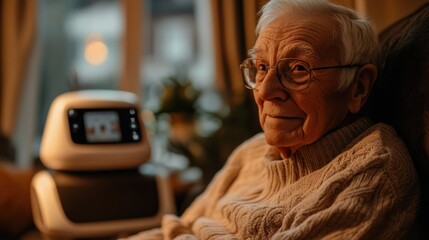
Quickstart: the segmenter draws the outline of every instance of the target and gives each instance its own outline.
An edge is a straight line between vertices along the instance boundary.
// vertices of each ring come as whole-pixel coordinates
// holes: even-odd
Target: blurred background
[[[1,0],[0,39],[0,162],[6,162],[14,168],[27,169],[40,165],[39,156],[39,146],[48,109],[53,99],[61,93],[83,89],[117,89],[133,92],[141,98],[142,116],[152,140],[152,155],[150,163],[142,167],[142,171],[150,172],[162,167],[177,175],[177,192],[181,192],[181,187],[198,182],[206,184],[222,166],[233,149],[246,139],[260,131],[256,108],[251,92],[245,89],[242,83],[239,66],[256,40],[254,30],[258,18],[257,13],[266,0],[77,0],[69,1],[47,0]],[[379,32],[398,19],[412,12],[426,1],[422,0],[403,1],[399,0],[336,0],[335,2],[355,9],[372,20]]]

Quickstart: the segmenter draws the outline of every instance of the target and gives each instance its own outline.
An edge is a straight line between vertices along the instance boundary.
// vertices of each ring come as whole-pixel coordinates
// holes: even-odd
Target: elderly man
[[[273,0],[264,6],[256,31],[258,38],[247,59],[241,65],[245,87],[252,89],[259,111],[259,119],[264,132],[248,140],[235,150],[224,167],[217,175],[203,194],[197,198],[181,217],[165,216],[161,228],[134,235],[133,239],[252,239],[399,239],[405,237],[412,227],[418,205],[418,186],[414,169],[406,148],[390,126],[383,124],[374,124],[359,113],[369,94],[377,75],[378,44],[376,35],[369,23],[350,10],[321,0]]]

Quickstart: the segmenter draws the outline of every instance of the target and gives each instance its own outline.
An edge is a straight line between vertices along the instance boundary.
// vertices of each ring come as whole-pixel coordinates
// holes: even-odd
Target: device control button
[[[80,127],[78,123],[72,123],[71,125],[72,129],[72,133],[74,134],[78,132]]]
[[[130,124],[130,128],[133,129],[137,129],[137,124],[135,122],[131,122]]]
[[[73,109],[69,109],[68,112],[68,116],[71,117],[76,117],[77,115],[77,111]]]
[[[130,115],[135,115],[136,113],[135,109],[130,109],[129,111]]]
[[[132,134],[132,138],[134,141],[138,141],[140,138],[139,134],[135,131],[133,131]]]

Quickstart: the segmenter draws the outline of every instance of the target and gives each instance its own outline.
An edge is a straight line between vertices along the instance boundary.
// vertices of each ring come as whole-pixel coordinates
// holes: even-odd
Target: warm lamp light
[[[85,47],[84,54],[86,61],[93,65],[99,65],[105,62],[107,58],[108,54],[108,48],[106,44],[102,41],[100,40],[96,40],[88,43]]]

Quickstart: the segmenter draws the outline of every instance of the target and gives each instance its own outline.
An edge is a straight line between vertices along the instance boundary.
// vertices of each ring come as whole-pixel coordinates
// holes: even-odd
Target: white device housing
[[[159,207],[157,214],[149,217],[145,217],[128,219],[119,219],[115,220],[77,223],[69,219],[64,211],[57,187],[51,174],[46,171],[40,171],[33,178],[31,195],[32,199],[33,218],[36,226],[43,234],[53,239],[65,239],[92,238],[109,236],[113,236],[122,233],[128,234],[131,233],[136,233],[143,230],[159,227],[162,219],[162,216],[169,213],[175,213],[175,207],[174,198],[167,177],[156,176],[156,186],[158,190]]]
[[[57,171],[42,170],[33,177],[31,191],[33,218],[37,227],[43,234],[59,239],[98,237],[121,233],[131,233],[159,226],[163,215],[175,212],[174,198],[167,175],[158,174],[150,177],[155,180],[147,182],[156,189],[156,193],[145,192],[146,180],[138,180],[138,184],[132,184],[125,178],[120,177],[114,180],[116,176],[129,172],[134,175],[140,165],[150,159],[150,145],[143,121],[139,115],[138,97],[133,93],[111,90],[83,90],[60,95],[52,102],[47,118],[40,148],[40,157],[42,162],[46,167]],[[158,202],[156,214],[125,219],[101,220],[90,222],[78,222],[71,220],[65,210],[66,204],[61,197],[61,190],[56,179],[59,174],[69,174],[76,177],[73,183],[77,185],[74,192],[80,199],[94,204],[94,210],[97,215],[97,205],[104,201],[110,202],[108,196],[101,200],[96,200],[84,195],[78,184],[94,187],[94,194],[98,193],[97,174],[108,176],[103,179],[101,193],[106,194],[106,189],[114,194],[115,190],[122,190],[123,195],[115,195],[127,198],[133,198],[135,190],[144,195],[141,202],[134,203],[138,206],[147,203],[143,201],[156,198]],[[139,124],[139,141],[130,142],[92,143],[79,144],[72,140],[71,126],[69,122],[69,109],[90,109],[90,111],[104,109],[136,109],[135,117]],[[130,202],[125,201],[120,205],[116,205],[117,208],[126,207]],[[80,178],[82,173],[92,177]],[[61,186],[67,188],[72,185],[66,183]],[[136,178],[144,179],[143,175],[139,178],[139,173]],[[113,181],[111,186],[109,181]]]
[[[68,110],[73,109],[132,108],[139,110],[138,97],[134,94],[129,92],[110,90],[83,90],[63,94],[54,99],[49,110],[41,142],[40,151],[40,156],[42,163],[50,169],[59,170],[97,170],[120,169],[131,168],[136,167],[149,160],[150,154],[150,145],[143,122],[137,110],[136,116],[139,122],[141,141],[130,143],[104,144],[78,144],[72,141],[68,118]]]

